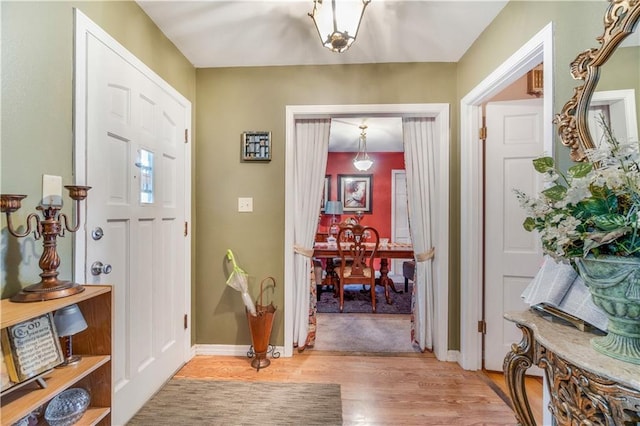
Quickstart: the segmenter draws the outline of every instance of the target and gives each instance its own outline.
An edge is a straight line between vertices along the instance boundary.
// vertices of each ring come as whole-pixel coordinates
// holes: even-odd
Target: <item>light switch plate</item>
[[[238,200],[238,212],[252,212],[253,210],[253,198],[249,197],[239,197]]]

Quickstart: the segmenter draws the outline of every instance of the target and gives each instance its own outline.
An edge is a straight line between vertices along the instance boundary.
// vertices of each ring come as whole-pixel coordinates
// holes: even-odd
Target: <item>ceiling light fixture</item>
[[[314,0],[314,7],[312,13],[307,14],[312,18],[314,22],[323,46],[334,52],[340,53],[346,51],[351,45],[355,41],[365,8],[369,4],[371,0]]]
[[[360,171],[366,171],[373,165],[373,161],[369,157],[367,153],[366,144],[366,132],[367,126],[363,124],[358,127],[362,130],[361,131],[358,144],[358,152],[356,156],[353,161],[354,166]]]

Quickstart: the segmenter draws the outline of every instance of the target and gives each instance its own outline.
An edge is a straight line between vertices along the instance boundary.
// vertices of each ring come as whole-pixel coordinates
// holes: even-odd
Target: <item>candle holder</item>
[[[27,230],[21,234],[15,230],[10,215],[20,209],[22,199],[26,198],[26,195],[7,194],[0,194],[0,212],[6,213],[7,227],[12,236],[19,238],[27,236],[32,232],[32,222],[35,226],[33,230],[35,240],[43,238],[43,245],[44,249],[39,261],[39,265],[43,272],[40,275],[41,281],[24,288],[10,300],[16,302],[30,302],[48,300],[70,296],[84,291],[84,287],[76,283],[58,280],[58,270],[60,259],[56,249],[58,236],[64,237],[65,231],[75,232],[80,228],[81,219],[80,201],[85,199],[88,191],[91,187],[86,186],[66,185],[70,198],[76,201],[76,223],[70,227],[68,217],[60,211],[63,205],[39,205],[35,209],[42,212],[43,219],[36,213],[31,213],[27,218]]]

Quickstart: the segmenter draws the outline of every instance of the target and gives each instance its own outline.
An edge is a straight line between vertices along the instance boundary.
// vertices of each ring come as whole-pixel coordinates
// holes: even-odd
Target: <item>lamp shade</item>
[[[313,11],[309,15],[313,19],[323,46],[334,52],[345,52],[355,40],[364,11],[370,0],[314,0],[314,6]]]
[[[339,215],[343,213],[343,207],[341,202],[339,201],[327,201],[325,204],[325,214],[332,215]]]
[[[366,171],[373,165],[373,161],[368,158],[367,159],[359,160],[354,160],[353,163],[356,168],[360,171]]]
[[[72,336],[84,330],[88,327],[86,322],[77,304],[73,304],[62,308],[56,311],[54,315],[54,323],[59,336],[62,337]]]

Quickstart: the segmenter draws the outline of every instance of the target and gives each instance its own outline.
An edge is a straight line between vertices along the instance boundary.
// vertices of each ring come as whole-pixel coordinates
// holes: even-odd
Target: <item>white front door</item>
[[[484,293],[485,307],[486,334],[484,338],[484,367],[488,370],[501,371],[504,358],[513,343],[521,341],[521,333],[514,324],[503,319],[504,312],[529,309],[520,296],[538,270],[542,262],[542,252],[537,234],[525,231],[522,225],[526,215],[516,199],[513,189],[518,189],[530,194],[535,194],[541,189],[542,181],[532,165],[532,159],[543,155],[543,106],[542,99],[488,103],[486,109],[486,125],[487,129],[485,179],[485,264],[484,271],[485,289]]]
[[[135,413],[187,360],[186,347],[190,340],[190,332],[186,325],[187,302],[189,283],[187,277],[189,238],[185,236],[185,223],[189,220],[185,194],[189,188],[185,176],[188,166],[188,146],[185,142],[185,131],[190,121],[190,108],[183,98],[179,100],[144,69],[131,63],[111,47],[89,34],[86,41],[86,127],[85,162],[86,184],[92,187],[87,198],[86,232],[80,246],[85,245],[86,253],[76,253],[76,262],[84,265],[83,278],[89,284],[112,284],[114,288],[114,324],[112,374],[114,392],[112,422],[118,425],[125,424]]]
[[[392,212],[391,216],[392,222],[391,227],[392,231],[391,238],[391,242],[411,243],[409,224],[406,179],[406,170],[392,170]],[[391,273],[397,275],[402,275],[402,263],[406,260],[400,259],[393,259],[391,266]]]

